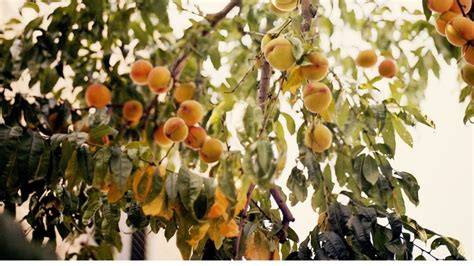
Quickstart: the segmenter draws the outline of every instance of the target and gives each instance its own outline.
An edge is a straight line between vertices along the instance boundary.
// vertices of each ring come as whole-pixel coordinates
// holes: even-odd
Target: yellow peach
[[[306,85],[303,91],[303,95],[304,105],[306,109],[313,113],[320,113],[324,111],[328,108],[330,104],[332,99],[332,95],[330,90],[327,85],[320,82],[314,82]]]
[[[215,162],[219,160],[223,152],[223,145],[221,141],[217,139],[213,138],[208,138],[203,144],[200,151],[200,156],[201,160],[207,163],[211,163]]]
[[[153,135],[155,143],[163,147],[169,147],[173,142],[169,139],[166,136],[164,132],[164,124],[162,124],[157,128],[156,128]]]
[[[165,93],[169,90],[170,86],[172,80],[170,71],[165,67],[161,66],[160,66],[153,68],[150,72],[148,76],[148,85],[151,90],[155,93],[158,94]]]
[[[461,72],[462,79],[470,86],[474,86],[474,66],[472,65],[467,64],[462,67]]]
[[[142,59],[140,59],[133,63],[131,67],[130,76],[133,82],[138,85],[146,85],[148,82],[148,76],[153,67],[151,63],[149,61]]]
[[[468,18],[461,16],[457,16],[449,21],[446,27],[446,36],[449,42],[454,46],[461,47],[465,45],[470,41],[474,39],[474,22]]]
[[[431,11],[436,12],[442,13],[448,11],[453,5],[455,0],[428,0],[428,7]]]
[[[382,76],[386,78],[392,78],[397,75],[398,71],[397,65],[396,64],[394,60],[390,59],[384,59],[380,64],[378,69],[379,71],[380,76]]]
[[[438,16],[435,22],[435,26],[438,33],[443,36],[446,36],[446,26],[450,20],[460,15],[451,11],[447,11]]]
[[[188,134],[188,128],[184,120],[178,117],[174,117],[170,118],[165,122],[163,130],[166,137],[170,140],[174,142],[180,142],[186,139],[186,138]]]
[[[459,7],[458,0],[454,0],[454,4],[452,6],[450,10],[456,13],[461,14],[462,14],[461,7],[464,11],[465,14],[469,13],[472,7],[472,0],[459,0],[459,4],[460,3],[462,4]]]
[[[183,102],[182,102],[177,112],[178,117],[182,118],[188,126],[191,126],[201,122],[204,116],[204,110],[202,106],[199,102],[192,100],[188,100]]]
[[[295,64],[295,59],[293,53],[293,46],[291,42],[283,37],[279,37],[272,40],[267,43],[264,48],[264,54],[266,59],[271,66],[276,69],[281,71],[285,71],[291,68]]]
[[[95,84],[92,84],[86,89],[85,98],[88,105],[89,106],[95,107],[100,109],[106,107],[111,101],[112,96],[110,91],[107,87],[102,84],[98,83],[93,83]]]
[[[207,133],[206,132],[203,128],[194,126],[190,126],[192,127],[189,127],[189,132],[187,137],[184,142],[187,146],[191,148],[191,149],[198,150],[201,148],[207,137]]]
[[[311,148],[314,152],[318,153],[322,153],[331,147],[332,143],[332,134],[330,130],[326,126],[322,124],[316,124],[308,128],[305,134],[304,142],[307,147]]]
[[[328,72],[329,64],[327,58],[321,53],[317,52],[313,52],[306,56],[311,64],[301,66],[301,69],[304,77],[309,80],[314,81],[319,81],[326,77],[326,76]]]
[[[377,55],[375,51],[373,50],[363,50],[365,51],[361,51],[356,58],[356,64],[361,67],[368,68],[372,67],[373,66],[377,63]]]
[[[196,87],[196,85],[192,82],[188,82],[190,83],[178,84],[176,87],[173,96],[176,102],[181,103],[187,100],[189,100],[193,98],[195,93]]]
[[[468,64],[473,65],[474,65],[474,46],[470,44],[466,44],[463,48],[462,50],[464,59]]]
[[[139,101],[135,100],[128,100],[123,106],[122,110],[123,116],[126,121],[133,122],[139,121],[143,114],[143,107],[141,103]]]

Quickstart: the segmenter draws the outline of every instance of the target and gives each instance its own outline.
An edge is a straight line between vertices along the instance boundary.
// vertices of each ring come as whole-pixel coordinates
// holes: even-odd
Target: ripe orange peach
[[[139,121],[143,114],[143,107],[141,103],[139,101],[135,100],[129,100],[124,104],[122,109],[123,115],[123,116],[126,121],[133,122]]]
[[[452,6],[450,10],[456,13],[461,14],[462,14],[461,7],[464,9],[463,10],[466,14],[469,13],[472,7],[472,0],[459,0],[459,1],[461,4],[461,6],[460,8],[459,3],[458,5],[458,0],[454,0],[454,4]]]
[[[449,21],[446,27],[446,36],[449,42],[454,46],[461,47],[465,45],[470,41],[474,39],[474,22],[468,18],[461,16],[457,16]]]
[[[327,58],[321,53],[317,52],[313,52],[306,56],[311,64],[309,65],[305,65],[301,66],[301,69],[304,77],[309,80],[314,81],[318,81],[322,80],[326,76],[328,72],[329,64]]]
[[[174,117],[170,118],[165,122],[163,130],[166,137],[170,140],[174,142],[180,142],[186,139],[186,138],[188,134],[188,128],[184,120],[178,117]]]
[[[162,147],[166,147],[170,146],[173,142],[169,139],[168,139],[164,133],[164,124],[162,124],[157,128],[156,128],[153,135],[155,143]]]
[[[204,116],[204,110],[201,104],[198,102],[194,100],[189,100],[182,102],[177,112],[178,117],[182,118],[188,126],[192,126],[196,124],[201,122]]]
[[[462,53],[463,51],[463,56],[466,62],[471,65],[474,65],[474,46],[469,44],[465,44],[467,45],[463,46]]]
[[[366,68],[369,68],[373,66],[377,63],[377,56],[375,51],[373,50],[364,50],[359,53],[355,61],[358,66]]]
[[[107,87],[102,84],[98,83],[94,83],[94,84],[89,85],[87,89],[86,88],[85,98],[88,106],[90,106],[101,109],[102,108],[106,107],[111,101],[112,96],[110,91]]]
[[[448,11],[453,5],[455,0],[428,0],[428,6],[431,11],[436,12],[442,13]]]
[[[159,94],[167,92],[170,88],[170,85],[172,80],[170,71],[165,67],[161,66],[160,66],[153,68],[150,72],[148,76],[148,85],[149,87],[154,93]]]
[[[290,41],[283,37],[279,37],[272,40],[267,43],[264,47],[264,54],[266,59],[271,66],[276,69],[281,71],[285,71],[291,68],[295,64],[295,59],[293,53],[293,46]]]
[[[314,152],[319,153],[321,153],[330,148],[332,144],[332,134],[331,132],[325,125],[321,124],[316,124],[308,128],[305,134],[305,138],[304,142],[307,147],[311,148]]]
[[[446,32],[446,26],[450,20],[460,15],[451,11],[447,11],[438,16],[437,20],[436,18],[435,26],[438,33],[443,36],[446,36],[445,30]]]
[[[133,82],[138,85],[146,85],[148,82],[148,76],[153,67],[151,63],[149,61],[142,59],[140,59],[133,63],[131,67],[130,76]]]
[[[221,141],[217,139],[213,138],[208,138],[203,144],[200,151],[200,156],[201,160],[207,163],[211,163],[215,162],[219,160],[223,152],[223,145]]]
[[[386,78],[392,78],[397,75],[398,71],[397,65],[396,64],[394,60],[390,59],[386,58],[388,59],[384,59],[380,64],[378,69],[379,71],[380,76],[382,76]]]
[[[195,150],[199,150],[201,148],[207,137],[207,135],[206,131],[202,128],[200,127],[193,126],[189,127],[189,132],[187,137],[184,142],[187,146]]]
[[[332,95],[330,90],[326,84],[319,82],[314,82],[306,85],[303,91],[303,95],[304,105],[310,112],[315,113],[320,113],[324,111],[328,108],[330,104],[332,99]]]
[[[192,99],[195,93],[196,87],[196,85],[192,82],[188,82],[190,83],[178,84],[176,87],[173,95],[176,102],[181,103],[187,100],[188,100]]]

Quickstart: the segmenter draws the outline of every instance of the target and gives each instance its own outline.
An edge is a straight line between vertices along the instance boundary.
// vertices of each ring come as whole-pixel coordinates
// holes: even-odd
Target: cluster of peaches
[[[451,44],[462,49],[463,57],[467,64],[464,65],[461,70],[461,75],[464,81],[470,86],[474,86],[474,22],[466,15],[472,10],[472,0],[428,0],[428,7],[432,12],[440,13],[437,17],[435,26],[439,34],[446,37]]]
[[[193,83],[176,84],[174,89],[173,98],[179,106],[175,117],[168,118],[165,123],[160,124],[154,131],[154,139],[155,143],[162,147],[169,147],[174,143],[184,142],[187,147],[199,151],[201,160],[207,163],[212,163],[219,160],[223,152],[223,144],[219,139],[208,137],[205,129],[199,126],[204,116],[205,112],[203,106],[198,102],[193,99],[195,93],[196,87]],[[157,95],[168,93],[174,84],[170,71],[166,67],[162,66],[153,67],[151,63],[145,60],[141,59],[133,63],[130,74],[132,81],[137,85],[147,85],[149,89]],[[85,96],[87,105],[98,109],[105,108],[111,101],[111,92],[107,87],[100,83],[96,83],[89,86],[86,90]],[[129,100],[123,104],[122,115],[126,123],[132,127],[138,125],[144,114],[144,109],[142,103],[136,100]]]
[[[308,82],[303,89],[303,99],[305,108],[310,112],[314,114],[321,114],[328,109],[332,101],[332,94],[328,86],[320,81],[327,76],[329,65],[327,58],[322,53],[315,51],[311,51],[304,56],[301,63],[297,64],[297,60],[294,56],[293,51],[293,45],[287,38],[280,36],[272,39],[272,34],[266,34],[262,40],[261,49],[268,63],[275,69],[282,71],[300,71],[302,75]],[[332,141],[332,134],[330,130],[318,120],[314,121],[305,133],[305,145],[313,150],[314,152],[321,153],[330,148]],[[366,68],[371,68],[377,63],[378,59],[375,50],[366,50],[359,53],[356,59],[356,64],[361,67]],[[392,78],[397,75],[398,69],[393,59],[385,58],[379,65],[378,69],[381,76],[388,78]]]

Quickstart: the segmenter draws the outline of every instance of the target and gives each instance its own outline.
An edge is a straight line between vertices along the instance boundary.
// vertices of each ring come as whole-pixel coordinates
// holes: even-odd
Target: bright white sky
[[[431,76],[429,81],[426,100],[422,104],[422,110],[435,121],[437,126],[436,130],[421,126],[411,131],[414,139],[414,149],[410,148],[400,140],[397,143],[397,158],[393,164],[396,169],[407,171],[413,174],[417,177],[421,187],[420,196],[421,203],[417,208],[407,203],[407,213],[422,225],[442,234],[451,236],[460,240],[464,245],[467,258],[473,259],[473,214],[474,210],[473,199],[473,153],[474,147],[472,126],[465,126],[462,122],[465,107],[459,104],[457,100],[461,86],[458,80],[458,71],[457,66],[442,65],[442,79],[438,80]],[[172,239],[170,243],[165,242],[163,235],[150,236],[150,245],[148,249],[148,259],[180,259],[180,256]],[[295,215],[296,221],[292,226],[302,238],[313,228],[317,220],[317,215],[312,210],[309,202],[291,208]],[[17,0],[0,0],[0,23],[14,15],[21,1]],[[198,4],[204,12],[217,12],[229,1],[219,0],[190,0],[194,4]],[[172,26],[178,33],[186,26],[183,22],[183,18],[173,8],[170,13]],[[421,0],[400,1],[379,1],[393,5],[406,5],[412,8],[421,8]],[[209,71],[212,77],[221,77],[226,74],[225,68],[222,72]],[[297,150],[289,150],[288,161],[292,161],[291,156],[296,156]],[[278,182],[285,188],[286,178],[282,178]],[[297,147],[295,143],[289,140],[288,147]],[[122,258],[126,259],[128,254],[122,254]]]

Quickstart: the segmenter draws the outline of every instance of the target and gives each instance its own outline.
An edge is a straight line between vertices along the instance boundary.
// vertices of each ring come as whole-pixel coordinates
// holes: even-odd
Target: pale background
[[[426,93],[426,100],[422,102],[422,110],[435,121],[437,126],[435,130],[422,126],[411,131],[414,139],[414,149],[410,148],[401,141],[397,141],[397,156],[393,164],[394,168],[410,172],[416,176],[421,187],[420,194],[421,204],[417,207],[407,204],[407,213],[422,225],[439,233],[457,238],[462,242],[467,258],[472,259],[474,254],[473,245],[473,171],[473,132],[471,124],[467,126],[462,123],[465,106],[458,103],[459,92],[462,87],[458,77],[458,66],[452,65],[442,65],[441,80],[435,78],[431,75]],[[162,234],[149,235],[149,245],[147,249],[147,259],[181,259],[173,239],[167,244]],[[309,202],[291,208],[296,218],[296,222],[292,226],[301,237],[305,236],[314,226],[317,220],[317,215],[312,210]],[[18,15],[18,7],[22,5],[23,0],[0,0],[0,25],[11,17]],[[214,12],[219,10],[229,1],[223,0],[191,0],[191,4],[198,4],[204,12]],[[177,13],[175,8],[171,7],[170,17],[172,26],[176,31],[177,36],[181,36],[183,28],[187,26],[183,21],[184,16]],[[411,9],[421,9],[421,0],[401,0],[397,1],[380,1],[380,3],[395,6],[405,5]],[[205,71],[215,78],[214,82],[221,82],[229,73],[224,66],[218,73],[208,64]],[[129,235],[124,235],[124,251],[118,258],[127,259],[129,255]],[[287,161],[292,161],[297,152],[290,149]],[[284,175],[278,182],[285,188],[286,179]],[[59,250],[65,250],[68,245],[64,245]],[[295,147],[294,143],[289,142],[289,147]],[[283,106],[287,111],[291,113],[287,106]]]

